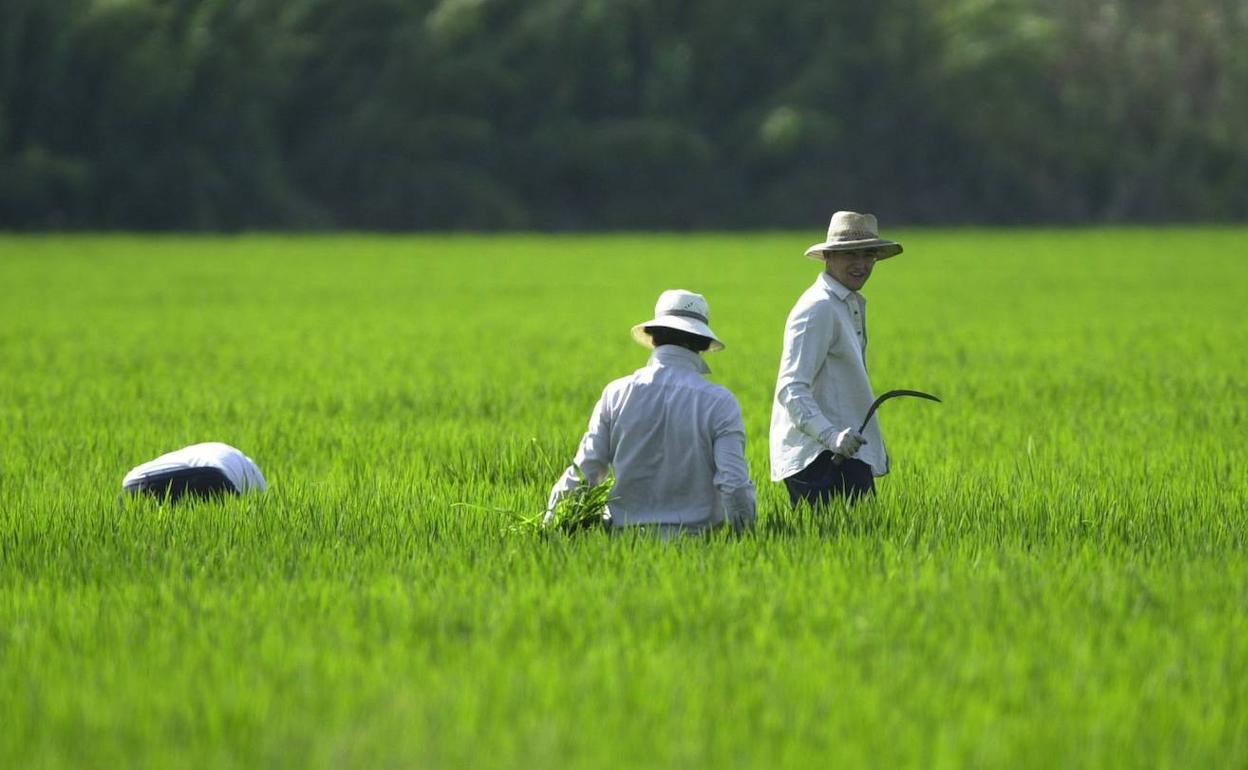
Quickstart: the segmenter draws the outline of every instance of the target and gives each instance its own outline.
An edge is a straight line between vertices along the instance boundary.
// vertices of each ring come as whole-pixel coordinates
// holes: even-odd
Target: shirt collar
[[[649,364],[656,364],[661,367],[672,366],[692,369],[703,375],[709,374],[710,370],[700,354],[677,345],[662,345],[654,350],[649,359]]]
[[[865,297],[859,293],[849,289],[842,284],[825,271],[820,272],[819,281],[826,290],[842,301],[848,301],[849,296],[855,296],[860,302],[865,303]]]

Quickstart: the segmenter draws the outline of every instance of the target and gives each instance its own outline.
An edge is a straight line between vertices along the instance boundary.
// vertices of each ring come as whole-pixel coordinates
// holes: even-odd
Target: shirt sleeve
[[[547,510],[551,511],[564,495],[581,485],[581,473],[590,485],[600,484],[606,477],[610,468],[611,424],[609,402],[610,389],[606,389],[592,411],[587,430],[582,438],[572,464],[568,467],[552,488],[548,501]]]
[[[744,529],[753,526],[756,516],[755,486],[750,478],[745,453],[745,429],[739,405],[733,397],[725,398],[722,414],[717,422],[713,443],[713,452],[715,464],[713,483],[719,493],[728,523],[735,529]]]
[[[786,325],[776,396],[777,401],[787,412],[794,425],[800,430],[816,440],[834,426],[823,413],[813,395],[813,380],[827,358],[829,349],[835,340],[836,324],[826,303],[814,303],[808,306],[795,308]]]

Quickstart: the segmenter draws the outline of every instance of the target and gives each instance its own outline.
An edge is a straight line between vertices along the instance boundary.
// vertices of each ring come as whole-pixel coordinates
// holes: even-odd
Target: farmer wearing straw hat
[[[804,500],[817,507],[838,496],[854,500],[863,494],[874,494],[874,477],[886,474],[890,465],[877,421],[872,421],[861,435],[856,427],[874,399],[867,371],[867,344],[866,301],[860,293],[877,262],[903,252],[901,244],[879,237],[876,216],[841,210],[832,216],[826,240],[807,249],[806,256],[823,262],[824,268],[813,285],[804,292],[787,318],[769,435],[772,481],[784,481],[794,507]]]
[[[738,530],[752,526],[755,520],[755,495],[744,454],[745,432],[739,403],[730,391],[703,378],[710,371],[700,353],[725,347],[709,326],[709,305],[702,295],[683,290],[667,290],[659,296],[653,319],[632,327],[633,339],[654,351],[644,367],[607,385],[595,406],[573,462],[552,489],[545,522],[552,522],[554,508],[561,498],[584,482],[597,486],[614,467],[615,482],[607,508],[611,527],[642,526],[663,536],[706,531],[724,524]]]

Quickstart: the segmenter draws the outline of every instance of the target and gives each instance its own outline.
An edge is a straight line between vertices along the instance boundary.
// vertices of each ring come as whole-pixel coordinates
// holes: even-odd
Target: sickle
[[[885,392],[875,399],[869,408],[861,426],[859,430],[860,434],[865,431],[868,423],[881,404],[890,399],[901,396],[916,397],[934,401],[940,403],[941,401],[938,397],[921,391],[904,389],[898,389]],[[833,465],[840,465],[845,458],[841,455],[835,453],[832,459]]]
[[[904,396],[922,398],[940,403],[941,399],[931,394],[916,390],[900,389],[885,392],[875,399],[868,410],[860,428],[859,433],[864,432],[873,415],[876,411],[884,402],[893,398]]]

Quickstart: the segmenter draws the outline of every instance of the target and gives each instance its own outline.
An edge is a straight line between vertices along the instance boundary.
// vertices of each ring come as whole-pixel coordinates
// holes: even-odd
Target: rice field
[[[937,392],[945,403],[891,402],[879,413],[894,465],[873,501],[819,515],[789,512],[783,487],[768,481],[767,428],[785,315],[820,267],[800,254],[820,233],[563,236],[0,236],[0,768],[361,768],[1244,767],[1248,752],[1248,231],[1231,228],[913,231],[896,233],[907,253],[879,265],[867,288],[874,387]],[[667,287],[704,292],[727,350],[708,356],[713,378],[735,392],[744,411],[761,519],[753,535],[670,542],[598,533],[542,538],[512,527],[536,511],[571,454],[603,385],[646,361],[628,333]],[[263,496],[173,507],[117,498],[129,467],[185,444],[212,439],[238,445],[261,465],[272,488]]]

